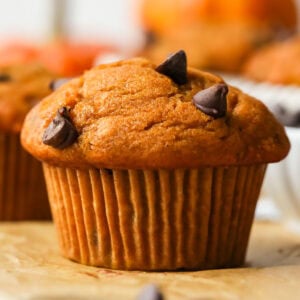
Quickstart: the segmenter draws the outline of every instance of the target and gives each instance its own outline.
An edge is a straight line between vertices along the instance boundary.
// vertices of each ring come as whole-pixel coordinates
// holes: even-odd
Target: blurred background
[[[51,22],[55,11],[55,6],[59,6],[59,3],[65,3],[66,7],[66,26],[70,35],[76,37],[85,37],[89,34],[97,38],[107,39],[121,45],[126,44],[127,39],[140,38],[140,32],[137,19],[138,8],[140,5],[139,0],[111,0],[107,1],[103,0],[41,0],[28,0],[24,1],[20,0],[0,0],[1,11],[0,14],[0,32],[1,38],[16,36],[37,40],[45,39],[52,34]],[[230,0],[223,1],[230,4]],[[300,0],[296,0],[299,4]]]
[[[245,61],[253,51],[270,42],[284,39],[295,33],[299,26],[296,16],[300,0],[229,0],[225,1],[197,0],[112,0],[108,1],[100,0],[25,0],[12,0],[8,1],[0,0],[1,9],[0,14],[0,42],[2,46],[9,42],[49,43],[55,38],[59,38],[109,46],[111,52],[117,52],[126,57],[136,55],[146,56],[157,62],[174,51],[183,48],[187,51],[189,62],[193,66],[211,70],[230,72],[240,72]]]
[[[187,51],[190,65],[206,69],[228,72],[240,72],[247,58],[256,50],[271,42],[282,40],[294,34],[299,27],[296,17],[300,0],[229,0],[225,1],[197,0],[112,0],[108,1],[100,0],[25,0],[12,0],[8,1],[0,0],[1,9],[0,14],[0,47],[8,43],[17,42],[36,43],[40,44],[47,43],[59,38],[85,43],[109,46],[111,52],[117,52],[126,57],[136,55],[146,56],[157,62],[161,61],[165,56],[181,48]]]
[[[60,16],[63,18],[63,24],[58,25],[64,27],[65,33],[71,38],[104,42],[119,46],[123,48],[132,47],[136,47],[133,43],[139,43],[141,38],[141,31],[138,25],[137,11],[138,1],[136,0],[46,0],[28,0],[24,1],[20,0],[9,0],[11,1],[0,0],[0,39],[2,40],[23,38],[23,40],[39,42],[46,41],[53,36],[55,28],[58,24],[54,24]],[[64,16],[61,16],[59,11],[63,11]]]
[[[53,20],[57,7],[64,7],[65,11],[65,25],[68,33],[73,37],[85,38],[89,35],[124,46],[129,42],[133,42],[140,39],[141,33],[138,21],[138,10],[142,1],[136,0],[112,0],[108,1],[102,0],[39,0],[12,0],[8,1],[4,0],[0,0],[0,5],[1,9],[0,16],[0,35],[1,39],[16,37],[21,37],[30,40],[44,40],[51,36],[53,28]],[[225,0],[225,2],[230,4],[231,0]],[[300,3],[300,0],[296,0],[297,4]]]

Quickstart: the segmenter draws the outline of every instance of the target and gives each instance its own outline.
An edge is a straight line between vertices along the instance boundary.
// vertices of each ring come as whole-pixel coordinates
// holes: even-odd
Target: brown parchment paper
[[[282,225],[265,222],[256,222],[253,227],[247,259],[247,265],[240,269],[215,270],[194,272],[168,272],[158,273],[113,271],[85,266],[70,261],[60,256],[53,224],[49,223],[35,222],[37,223],[0,223],[0,299],[12,299],[53,300],[72,299],[76,300],[87,299],[96,300],[135,299],[144,285],[151,283],[158,284],[166,299],[217,300],[257,299],[300,299],[300,235],[292,232]]]

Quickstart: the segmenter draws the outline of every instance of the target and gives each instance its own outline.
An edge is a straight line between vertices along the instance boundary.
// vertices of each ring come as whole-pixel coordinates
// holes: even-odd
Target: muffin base
[[[177,270],[221,268],[241,266],[244,262],[249,235],[256,205],[265,171],[266,165],[255,165],[249,166],[167,170],[141,170],[75,169],[58,167],[43,163],[50,202],[59,237],[60,245],[64,256],[83,264],[117,269],[134,270]]]
[[[39,162],[26,152],[22,148],[19,134],[10,134],[0,133],[0,221],[42,220],[51,218],[51,214],[49,205],[47,195],[41,163]]]

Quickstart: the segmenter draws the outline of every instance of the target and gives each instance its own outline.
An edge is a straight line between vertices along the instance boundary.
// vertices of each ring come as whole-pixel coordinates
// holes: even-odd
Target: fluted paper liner
[[[64,168],[43,164],[54,220],[56,224],[63,255],[82,264],[106,267],[115,269],[146,270],[204,269],[211,268],[235,267],[243,264],[256,204],[265,171],[266,165],[255,165],[249,166],[167,170],[136,170],[80,169]]]
[[[0,133],[0,221],[34,220],[50,219],[50,211],[41,163],[39,162],[31,156],[21,147],[19,134],[8,134]]]

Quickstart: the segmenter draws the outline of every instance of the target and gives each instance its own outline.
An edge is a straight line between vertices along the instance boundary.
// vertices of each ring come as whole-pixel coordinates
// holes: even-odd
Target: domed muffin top
[[[29,152],[42,161],[62,166],[85,168],[89,167],[104,168],[150,169],[163,168],[196,168],[202,166],[224,166],[271,162],[281,160],[289,151],[289,142],[282,127],[263,104],[233,87],[226,85],[220,77],[193,69],[188,69],[187,74],[184,52],[180,51],[158,67],[144,59],[138,58],[95,67],[80,77],[67,82],[33,108],[26,118],[21,136],[23,145]]]
[[[0,132],[20,132],[25,116],[32,107],[35,104],[50,93],[49,84],[55,78],[53,74],[50,73],[39,65],[35,63],[29,63],[25,64],[19,64],[0,67]]]

